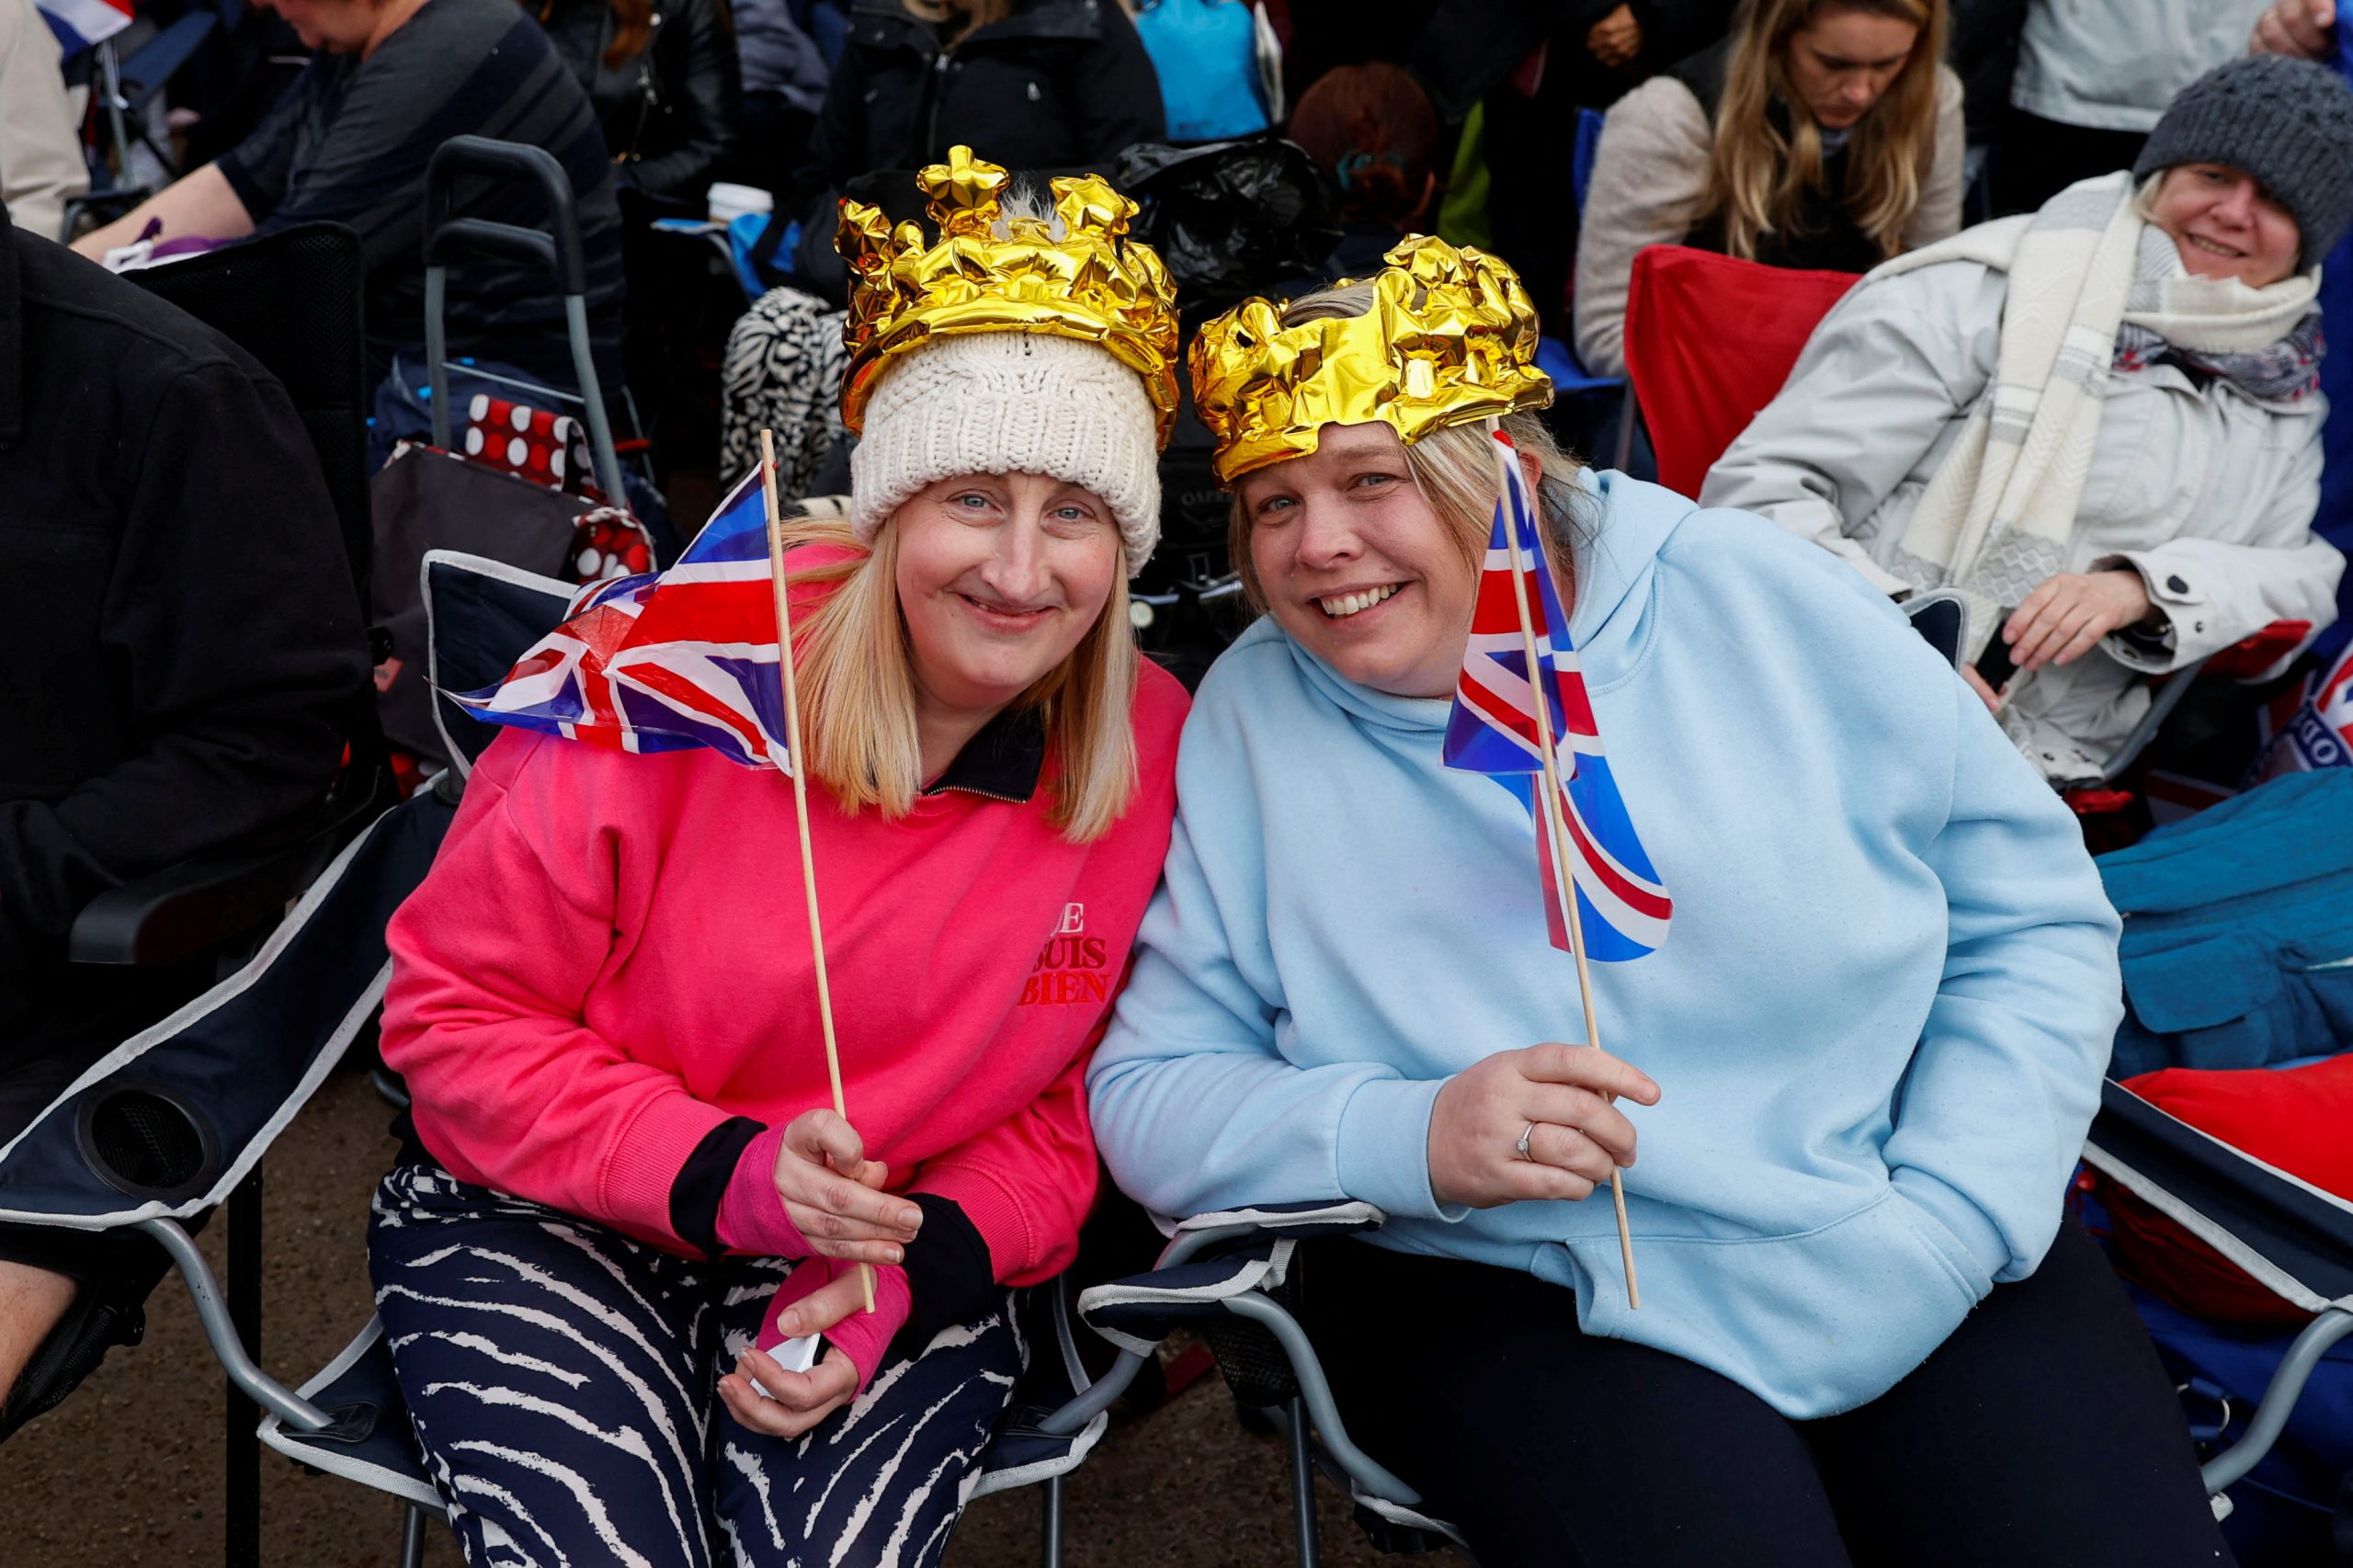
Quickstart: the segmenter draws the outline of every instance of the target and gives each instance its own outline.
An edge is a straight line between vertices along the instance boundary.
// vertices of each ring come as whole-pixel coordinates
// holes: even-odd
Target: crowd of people
[[[28,0],[0,0],[0,527],[20,594],[0,716],[0,1151],[114,1050],[212,984],[221,955],[123,974],[72,961],[67,934],[92,898],[196,855],[278,845],[310,829],[381,662],[302,415],[244,350],[140,287],[140,271],[324,221],[358,237],[374,466],[426,433],[455,372],[426,358],[431,309],[456,360],[516,387],[573,387],[579,332],[618,424],[674,272],[643,269],[655,222],[706,232],[715,183],[767,192],[766,225],[694,278],[728,300],[726,344],[663,341],[710,421],[636,465],[682,494],[756,471],[756,431],[779,443],[806,801],[742,758],[514,728],[483,755],[429,878],[392,919],[380,1051],[410,1099],[367,1233],[378,1306],[418,1444],[469,1562],[937,1563],[1012,1394],[1039,1287],[1077,1269],[1089,1213],[1128,1202],[1161,1217],[1312,1199],[1377,1206],[1380,1231],[1307,1243],[1301,1309],[1352,1432],[1492,1564],[2226,1563],[2177,1403],[2122,1291],[2064,1201],[2121,1013],[2118,929],[2069,794],[2102,783],[2161,678],[2283,622],[2275,671],[2330,631],[2353,519],[2325,515],[2327,262],[2353,226],[2353,90],[2336,71],[2332,0],[1414,0],[1273,6],[1254,52],[1218,62],[1155,48],[1151,7],[1083,0],[261,0],[216,41],[275,37],[309,59],[211,159],[142,187],[97,126],[110,79]],[[1692,497],[1588,460],[1597,426],[1539,365],[1622,377],[1635,257],[1656,244],[1857,279]],[[1490,574],[1511,496],[1527,495],[1589,701],[1579,759],[1579,908],[1624,947],[1591,973],[1559,950],[1529,801],[1457,767],[1458,687],[1494,636]],[[143,1239],[0,1224],[0,1437],[56,1404],[138,1325],[164,1260]],[[1163,74],[1188,71],[1256,104],[1306,173],[1235,217],[1313,255],[1247,279],[1118,187],[1165,177]],[[1193,692],[1150,657],[1171,451],[1191,442],[1229,499],[1222,579],[1185,585],[1250,612]],[[460,177],[448,216],[577,233],[577,300],[519,250],[463,256],[427,288],[426,168],[465,133],[544,151],[562,188]],[[1957,661],[1906,619],[1929,595],[1961,603]],[[824,960],[798,882],[804,854],[825,868]],[[1607,997],[1608,1048],[1576,1031],[1588,983]],[[1622,1224],[1651,1294],[1631,1310]]]

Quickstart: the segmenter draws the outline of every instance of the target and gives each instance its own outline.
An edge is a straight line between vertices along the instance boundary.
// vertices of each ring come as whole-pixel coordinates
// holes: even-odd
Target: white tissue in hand
[[[790,1371],[806,1374],[817,1362],[824,1346],[822,1335],[807,1335],[757,1346]],[[764,1397],[775,1397],[755,1379],[751,1379],[751,1387]]]

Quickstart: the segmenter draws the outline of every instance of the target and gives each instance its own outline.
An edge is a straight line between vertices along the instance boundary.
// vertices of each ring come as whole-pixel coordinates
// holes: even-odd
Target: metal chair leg
[[[1041,1562],[1044,1568],[1063,1568],[1064,1547],[1064,1476],[1053,1476],[1047,1481],[1044,1487]]]
[[[428,1517],[426,1511],[412,1504],[406,1506],[400,1568],[423,1568],[426,1549]]]
[[[228,1568],[258,1568],[260,1530],[258,1406],[233,1380],[226,1386],[224,1448],[224,1562]],[[262,1170],[259,1164],[233,1191],[227,1202],[228,1261],[226,1289],[228,1312],[238,1340],[256,1360],[261,1357]]]
[[[2297,1335],[2271,1379],[2253,1420],[2237,1444],[2204,1463],[2201,1472],[2209,1495],[2218,1494],[2247,1474],[2267,1455],[2281,1433],[2306,1382],[2324,1355],[2340,1339],[2353,1334],[2353,1311],[2336,1308],[2321,1312]]]
[[[1314,1473],[1309,1448],[1308,1413],[1304,1400],[1294,1397],[1286,1408],[1293,1509],[1300,1568],[1319,1568],[1319,1549],[1314,1495]]]

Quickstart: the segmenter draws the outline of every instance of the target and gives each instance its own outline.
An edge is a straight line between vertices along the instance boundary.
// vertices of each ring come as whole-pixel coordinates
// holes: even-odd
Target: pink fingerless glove
[[[787,1213],[775,1184],[775,1168],[785,1137],[786,1128],[779,1124],[762,1132],[745,1147],[722,1197],[715,1227],[720,1240],[732,1250],[751,1255],[802,1259],[812,1255],[809,1244]]]
[[[856,1311],[823,1333],[826,1343],[844,1351],[858,1372],[857,1392],[863,1392],[879,1369],[884,1354],[910,1315],[913,1300],[904,1269],[895,1266],[873,1266],[876,1307],[872,1312]],[[785,1311],[837,1278],[856,1271],[856,1264],[822,1256],[809,1256],[794,1268],[772,1298],[756,1342],[762,1351],[770,1353],[788,1337],[779,1328],[779,1320]]]

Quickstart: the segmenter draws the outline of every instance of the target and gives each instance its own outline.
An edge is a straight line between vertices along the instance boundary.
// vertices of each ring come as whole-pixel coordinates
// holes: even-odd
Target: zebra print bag
[[[721,483],[723,489],[757,465],[761,429],[775,431],[779,497],[789,501],[804,497],[845,429],[839,414],[839,392],[849,357],[841,333],[846,312],[831,309],[814,296],[780,287],[757,299],[732,328],[722,364]]]

